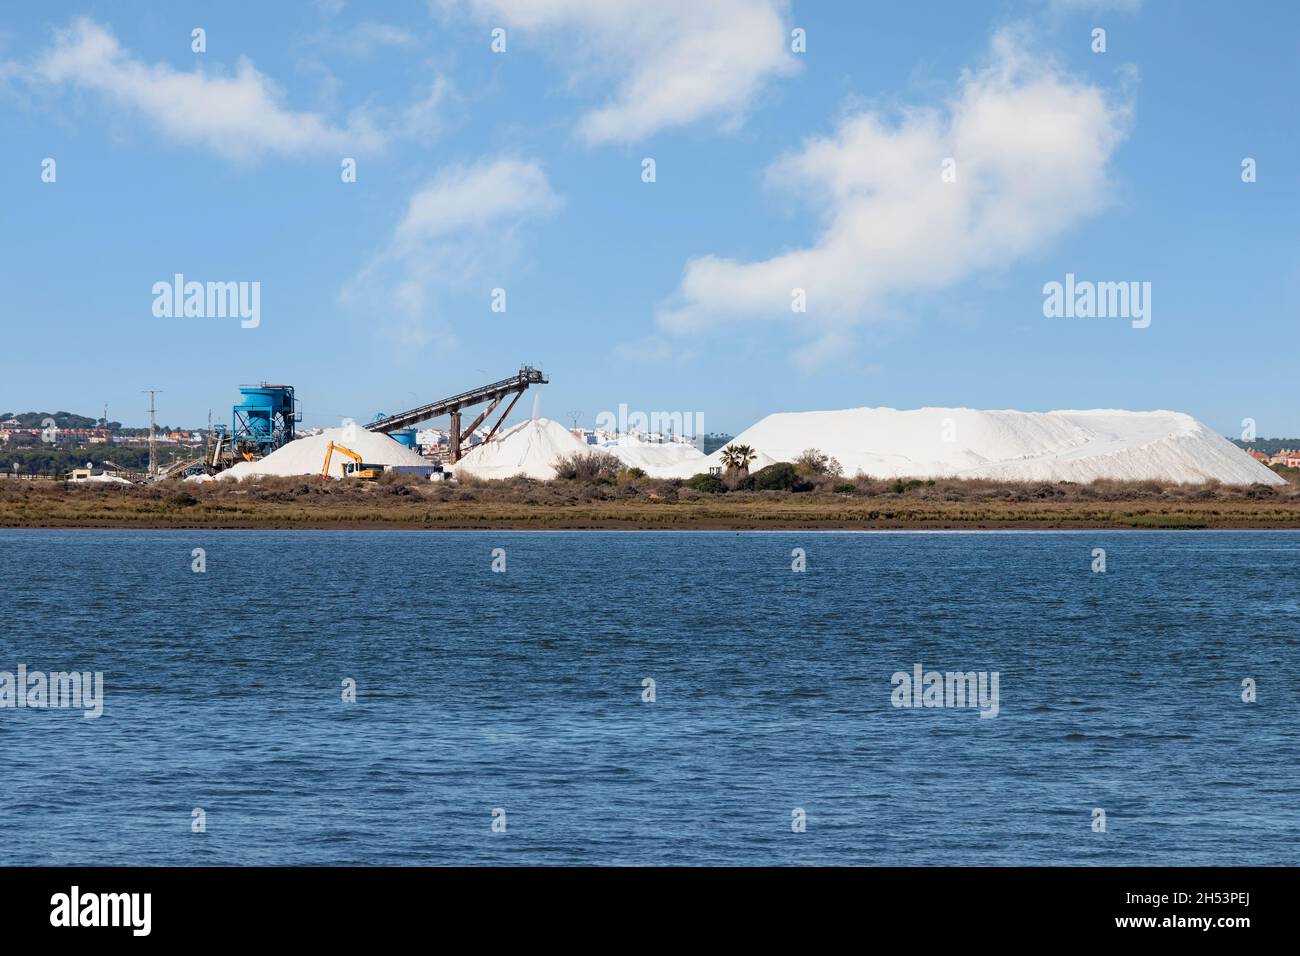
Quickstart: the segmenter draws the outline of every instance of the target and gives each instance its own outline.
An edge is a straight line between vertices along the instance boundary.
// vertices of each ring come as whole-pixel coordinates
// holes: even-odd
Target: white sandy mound
[[[197,474],[189,475],[182,479],[182,481],[199,484],[206,483],[215,480],[214,477],[205,473],[195,473]]]
[[[1117,410],[1057,411],[1042,413],[973,410],[965,408],[927,408],[903,411],[890,408],[861,408],[835,411],[773,414],[736,436],[733,442],[750,445],[770,459],[793,461],[803,450],[815,447],[839,460],[847,476],[861,473],[877,477],[974,477],[1016,481],[1089,481],[1097,479],[1148,480],[1199,483],[1215,478],[1225,483],[1285,484],[1282,478],[1190,416],[1170,411],[1136,412]],[[761,460],[751,466],[751,472],[762,466]]]
[[[120,477],[107,474],[98,474],[72,482],[73,486],[86,483],[101,484],[119,484],[128,485],[132,483],[128,480]]]
[[[553,465],[557,458],[575,453],[587,453],[597,450],[583,442],[561,424],[545,418],[539,418],[521,423],[502,432],[490,442],[479,445],[466,454],[452,469],[457,476],[466,475],[488,479],[502,479],[521,475],[542,480],[554,479],[556,475]]]
[[[722,457],[725,446],[706,456],[699,452],[699,458],[687,458],[674,465],[661,469],[655,477],[676,478],[687,478],[698,474],[709,473],[711,469],[724,469]],[[750,444],[756,456],[749,464],[749,473],[752,474],[761,469],[784,459],[773,457],[741,437],[737,437],[731,444]]]
[[[657,443],[645,442],[628,435],[618,441],[599,446],[600,450],[615,455],[628,468],[640,468],[651,477],[674,477],[685,471],[688,476],[707,470],[706,456],[692,445],[675,442]]]
[[[333,441],[361,455],[364,463],[380,465],[428,465],[427,461],[416,452],[384,434],[357,428],[327,428],[318,434],[296,439],[262,459],[252,462],[240,462],[216,476],[222,480],[239,480],[252,477],[321,474],[329,443]],[[353,460],[336,450],[330,463],[330,477],[341,478],[343,465]]]

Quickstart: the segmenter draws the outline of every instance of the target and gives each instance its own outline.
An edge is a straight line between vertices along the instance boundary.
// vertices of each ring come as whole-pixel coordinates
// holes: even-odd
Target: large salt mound
[[[509,428],[491,441],[480,445],[471,450],[452,468],[457,476],[467,475],[488,479],[502,479],[521,475],[542,480],[554,479],[557,475],[553,465],[558,458],[575,453],[590,453],[592,449],[561,424],[545,418],[537,418]]]
[[[331,440],[361,455],[364,463],[379,465],[428,465],[427,461],[416,452],[384,434],[354,427],[326,429],[319,434],[300,438],[286,444],[264,458],[253,462],[240,462],[216,476],[224,481],[265,476],[290,476],[320,474]],[[341,477],[343,464],[351,462],[350,458],[336,450],[331,460],[330,477]]]
[[[888,408],[862,408],[837,411],[772,414],[735,437],[734,443],[751,445],[763,456],[750,469],[756,470],[766,458],[792,462],[803,450],[815,447],[839,460],[847,476],[861,473],[877,477],[975,477],[1014,481],[1042,480],[1086,482],[1098,479],[1147,480],[1199,483],[1214,479],[1231,484],[1282,484],[1286,481],[1189,415],[1169,411],[1135,412],[1116,410],[1058,411],[1039,413],[1012,411],[981,411],[964,408],[926,408],[904,411]]]

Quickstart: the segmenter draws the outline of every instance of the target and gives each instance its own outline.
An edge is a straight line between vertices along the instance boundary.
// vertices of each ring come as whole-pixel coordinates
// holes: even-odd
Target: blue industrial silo
[[[295,438],[295,423],[302,420],[297,408],[293,386],[262,384],[252,386],[240,386],[242,402],[233,407],[231,441],[234,447],[263,456]]]

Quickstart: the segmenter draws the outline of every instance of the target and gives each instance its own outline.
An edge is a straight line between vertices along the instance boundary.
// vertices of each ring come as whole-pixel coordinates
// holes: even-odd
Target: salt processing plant
[[[732,439],[753,449],[755,469],[794,459],[811,447],[837,459],[846,473],[883,478],[979,478],[1004,481],[1152,480],[1181,483],[1284,484],[1283,478],[1197,420],[1181,412],[1102,409],[1038,412],[952,408],[868,408],[773,413]],[[707,456],[688,436],[637,432],[611,433],[575,428],[535,415],[507,427],[507,421],[526,390],[549,382],[541,371],[525,364],[512,376],[393,414],[381,414],[365,425],[351,423],[300,435],[300,402],[292,384],[243,385],[229,425],[212,429],[204,455],[175,462],[156,477],[200,481],[318,475],[340,480],[366,480],[391,471],[436,480],[470,476],[481,479],[555,479],[558,459],[598,451],[614,455],[624,466],[654,478],[687,478],[701,473],[721,474],[725,448]],[[415,426],[445,417],[447,428],[420,431]]]
[[[158,477],[200,478],[217,476],[237,478],[263,474],[331,474],[330,465],[336,454],[340,466],[336,477],[370,477],[374,471],[407,471],[431,477],[443,473],[442,463],[456,465],[471,442],[491,441],[528,387],[548,382],[539,370],[523,365],[517,375],[392,415],[380,415],[363,427],[350,423],[327,434],[298,437],[296,427],[302,418],[294,386],[265,384],[240,386],[241,402],[232,408],[232,425],[213,428],[204,456],[176,462]],[[445,450],[432,448],[423,457],[417,451],[417,431],[411,426],[444,416],[450,421]],[[477,431],[508,398],[510,402],[485,435]],[[487,407],[467,426],[463,426],[462,413],[485,403]]]

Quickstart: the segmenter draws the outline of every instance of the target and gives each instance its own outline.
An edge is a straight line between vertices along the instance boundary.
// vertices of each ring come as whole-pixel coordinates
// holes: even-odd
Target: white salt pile
[[[488,479],[502,479],[521,475],[540,480],[550,480],[556,477],[554,463],[558,458],[576,453],[589,453],[595,449],[583,442],[561,424],[545,418],[539,418],[526,421],[503,431],[490,442],[479,445],[466,454],[452,469],[457,476],[467,475]]]
[[[725,469],[722,460],[724,448],[720,448],[708,456],[702,455],[697,459],[683,461],[677,465],[663,468],[655,477],[673,477],[684,478],[703,473],[709,473],[711,469]],[[749,442],[745,442],[742,437],[738,437],[729,444],[749,443],[755,455],[748,465],[748,469],[751,474],[783,459],[773,457]]]
[[[121,484],[128,485],[132,483],[128,480],[120,477],[107,474],[94,475],[72,482],[73,486],[86,483],[101,484]]]
[[[970,477],[1014,481],[1152,480],[1193,483],[1215,479],[1231,484],[1285,484],[1283,479],[1189,415],[1169,411],[1135,412],[1116,410],[1058,411],[1042,413],[935,408],[902,411],[890,408],[861,408],[848,410],[772,414],[735,437],[733,444],[748,444],[758,453],[750,473],[778,461],[794,461],[805,449],[814,448],[839,460],[846,477],[861,473],[882,478]],[[599,447],[587,445],[561,424],[541,417],[518,424],[470,451],[454,468],[456,474],[495,479],[524,475],[541,480],[554,479],[556,459],[576,453],[607,452],[654,477],[686,477],[721,467],[722,449],[707,457],[691,446],[630,440]],[[423,457],[387,436],[359,429],[332,429],[291,442],[261,461],[236,465],[219,476],[226,480],[261,475],[319,475],[330,440],[354,449],[367,463],[425,465]],[[347,457],[335,454],[330,473],[338,476]]]
[[[289,476],[321,474],[330,441],[360,454],[364,463],[379,465],[428,465],[427,461],[416,452],[384,434],[357,427],[324,429],[318,434],[300,438],[286,444],[264,458],[253,462],[240,462],[216,476],[222,480],[240,480],[245,478],[265,476]],[[330,462],[330,477],[342,477],[343,465],[353,460],[336,449]]]
[[[707,470],[706,456],[694,446],[677,442],[656,443],[643,441],[633,436],[626,436],[618,441],[598,446],[600,450],[615,455],[627,468],[639,468],[652,477],[672,477],[684,471],[691,475]]]
[[[1213,479],[1228,483],[1282,484],[1286,481],[1189,415],[1169,411],[1137,412],[1117,410],[1055,411],[1050,412],[982,411],[965,408],[926,408],[902,411],[890,408],[859,408],[847,410],[772,414],[735,437],[733,444],[748,444],[762,454],[750,471],[760,468],[765,460],[793,461],[804,449],[815,448],[839,460],[847,477],[859,473],[880,477],[973,477],[1015,481],[1089,481],[1097,479],[1146,480],[1198,483]],[[683,477],[700,469],[692,464],[676,473]],[[720,451],[709,458],[709,464],[719,465]]]
[[[501,433],[491,442],[474,448],[455,467],[456,474],[491,479],[507,478],[521,475],[542,480],[551,480],[556,474],[554,464],[558,458],[569,455],[602,452],[614,455],[628,468],[640,468],[652,477],[668,477],[683,471],[693,474],[704,470],[706,458],[700,451],[689,445],[677,443],[651,443],[632,438],[599,446],[588,445],[559,423],[542,417],[517,425]]]

